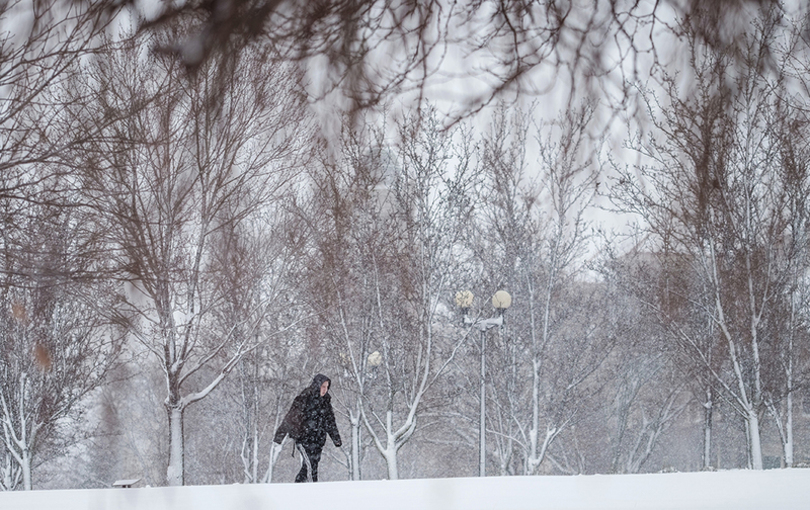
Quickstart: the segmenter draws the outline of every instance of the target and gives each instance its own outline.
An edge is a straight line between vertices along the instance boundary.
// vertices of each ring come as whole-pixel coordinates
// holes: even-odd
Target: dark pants
[[[318,464],[320,460],[322,447],[315,445],[296,443],[296,446],[302,456],[302,465],[301,469],[295,478],[295,482],[298,483],[309,481],[316,482],[318,481]],[[308,475],[308,466],[311,471],[311,480]]]

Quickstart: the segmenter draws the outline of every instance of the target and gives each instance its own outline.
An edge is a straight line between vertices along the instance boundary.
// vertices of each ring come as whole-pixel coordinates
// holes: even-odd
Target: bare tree
[[[192,82],[179,78],[173,64],[140,60],[141,45],[134,45],[129,52],[101,60],[87,74],[90,86],[102,90],[92,103],[91,121],[109,111],[129,113],[85,145],[78,155],[85,163],[82,186],[107,225],[107,238],[116,255],[128,293],[126,305],[115,310],[129,322],[131,332],[159,365],[165,378],[170,444],[167,483],[180,486],[184,480],[184,451],[183,416],[188,406],[208,396],[243,358],[268,337],[256,334],[270,308],[265,295],[256,300],[255,284],[244,282],[224,250],[232,250],[229,234],[262,235],[239,227],[250,222],[266,203],[272,202],[296,172],[292,162],[306,138],[301,97],[292,92],[297,75],[277,68],[273,79],[266,79],[267,54],[258,50],[229,66],[229,88],[213,108],[210,102],[216,69],[207,68]],[[202,376],[213,368],[210,378]]]
[[[512,94],[546,94],[559,82],[575,85],[567,89],[572,99],[581,91],[594,92],[608,80],[619,93],[617,98],[606,88],[600,90],[618,105],[629,98],[627,82],[646,74],[650,66],[671,56],[672,41],[681,35],[671,23],[673,17],[680,16],[712,47],[736,45],[747,29],[747,21],[766,11],[786,17],[799,14],[787,10],[777,1],[732,0],[700,1],[625,2],[618,0],[594,0],[582,2],[513,0],[506,2],[479,0],[448,4],[439,0],[395,2],[388,0],[350,0],[313,2],[298,0],[219,0],[162,6],[155,14],[143,15],[135,3],[132,9],[141,16],[141,31],[153,30],[181,19],[194,19],[196,30],[161,46],[162,51],[174,54],[192,71],[209,59],[225,60],[245,50],[254,40],[269,40],[287,57],[299,61],[325,63],[329,72],[318,76],[326,93],[338,87],[355,108],[379,104],[387,93],[412,89],[423,97],[433,76],[441,76],[442,66],[458,58],[465,77],[485,77],[488,85],[462,98],[459,115],[476,111],[496,98]]]
[[[251,218],[250,222],[220,229],[219,242],[225,243],[216,253],[218,272],[225,288],[242,289],[241,299],[231,301],[219,311],[221,324],[237,324],[233,334],[239,336],[253,333],[255,343],[268,336],[274,339],[246,355],[239,362],[236,376],[229,386],[240,409],[239,419],[234,420],[240,433],[239,457],[244,483],[270,482],[278,453],[271,440],[287,409],[287,396],[297,388],[291,386],[300,379],[295,372],[300,366],[300,344],[304,335],[300,322],[302,305],[296,297],[307,251],[303,247],[303,232],[285,202],[294,200],[291,189],[282,201],[264,206],[261,215]],[[267,301],[265,320],[250,333],[244,325],[250,324],[250,313]],[[247,235],[233,230],[248,229],[254,231]],[[279,331],[284,331],[284,335],[274,335]],[[270,456],[265,463],[265,456],[268,452]]]
[[[553,443],[574,422],[577,411],[576,394],[606,356],[612,336],[603,315],[596,306],[604,294],[577,281],[587,241],[584,215],[595,193],[597,180],[588,132],[593,109],[586,106],[560,117],[557,121],[538,128],[540,176],[532,181],[527,175],[529,166],[524,162],[528,130],[525,120],[509,127],[500,114],[484,144],[484,165],[490,176],[486,212],[480,238],[486,240],[479,249],[489,284],[509,289],[515,296],[515,304],[509,312],[509,323],[503,349],[495,350],[505,357],[498,366],[505,367],[493,381],[501,401],[496,408],[511,413],[510,417],[499,417],[497,435],[503,441],[510,437],[521,453],[521,472],[535,474]],[[502,471],[507,464],[510,445],[498,451]]]
[[[634,342],[632,352],[622,351],[627,354],[623,360],[623,369],[617,370],[616,374],[619,380],[613,407],[617,424],[612,446],[612,471],[619,473],[638,473],[649,459],[664,432],[674,424],[685,409],[689,399],[684,400],[684,382],[677,373],[665,352],[654,354],[646,352],[637,357],[640,342]]]
[[[802,344],[810,331],[806,315],[801,311],[807,309],[808,289],[804,273],[809,264],[810,248],[810,226],[806,201],[803,197],[808,196],[810,183],[810,162],[807,151],[808,121],[800,106],[793,103],[789,96],[777,102],[775,115],[779,149],[779,179],[783,187],[779,213],[785,218],[782,254],[778,262],[778,272],[781,276],[776,293],[778,297],[777,314],[782,316],[769,324],[776,330],[773,334],[777,345],[778,361],[770,365],[771,376],[777,384],[770,384],[766,391],[765,404],[774,420],[783,449],[784,466],[793,467],[795,462],[794,447],[794,400],[796,391],[807,369],[806,360],[798,346]]]
[[[400,144],[396,151],[385,149],[380,133],[357,134],[357,144],[348,144],[341,164],[349,168],[329,171],[320,183],[321,198],[328,223],[320,223],[315,235],[319,264],[313,265],[315,281],[311,293],[318,307],[324,330],[333,340],[335,361],[345,370],[342,381],[352,385],[354,391],[346,397],[346,405],[352,427],[352,476],[359,476],[360,430],[364,430],[385,462],[390,480],[400,477],[398,451],[412,439],[431,401],[440,395],[437,383],[465,337],[456,335],[442,309],[450,291],[454,246],[464,232],[461,223],[469,213],[468,188],[470,153],[459,150],[457,166],[450,166],[454,150],[452,134],[441,131],[433,110],[427,107],[398,123]]]
[[[695,373],[692,365],[679,363],[677,344],[672,343],[669,328],[671,324],[662,319],[660,309],[681,313],[678,318],[684,318],[689,312],[678,300],[690,275],[671,261],[667,264],[649,252],[635,251],[618,257],[609,255],[601,274],[623,306],[613,312],[625,325],[605,369],[606,378],[603,393],[608,394],[609,428],[611,443],[609,463],[611,472],[624,473],[637,473],[643,468],[658,446],[664,433],[674,425],[693,399],[688,390],[692,381],[694,395],[700,398],[700,390],[706,387],[704,380]]]
[[[385,147],[383,129],[375,126],[369,113],[368,120],[353,127],[347,123],[343,128],[340,151],[334,158],[328,158],[312,171],[313,193],[307,210],[301,212],[308,222],[309,239],[313,247],[314,259],[310,262],[306,282],[307,299],[316,314],[319,331],[332,341],[324,343],[332,347],[324,350],[337,370],[336,376],[341,397],[338,401],[350,422],[350,440],[347,445],[347,467],[352,480],[362,479],[361,461],[366,447],[362,439],[363,423],[361,416],[366,384],[379,375],[380,346],[372,341],[377,336],[374,279],[369,273],[375,261],[372,257],[383,241],[386,224],[391,221],[390,211],[393,203],[392,185],[397,169],[395,158]]]
[[[722,341],[722,363],[718,363],[712,343],[699,339],[713,328],[693,328],[678,319],[671,323],[673,333],[696,363],[710,374],[713,384],[730,400],[745,423],[748,439],[750,467],[762,469],[761,420],[772,379],[767,360],[778,359],[778,333],[787,319],[783,281],[790,273],[785,262],[794,256],[787,249],[795,236],[785,209],[790,186],[781,167],[782,137],[777,105],[784,97],[788,79],[783,66],[790,58],[781,53],[768,73],[762,70],[770,62],[775,20],[765,17],[744,44],[735,48],[743,53],[733,55],[694,43],[691,61],[696,84],[695,95],[683,100],[674,76],[662,75],[669,103],[659,110],[652,93],[647,95],[656,128],[664,135],[633,145],[646,159],[644,165],[634,171],[622,171],[616,189],[631,209],[640,213],[649,224],[658,250],[666,250],[685,258],[705,284],[683,298],[700,307]],[[733,68],[738,72],[732,82],[726,81],[727,72]],[[693,319],[695,314],[680,314],[683,319]]]
[[[539,248],[538,230],[542,227],[536,222],[535,181],[528,176],[527,153],[529,149],[529,122],[534,110],[511,116],[505,103],[500,103],[487,132],[481,138],[481,164],[485,179],[478,191],[482,197],[480,225],[465,238],[466,244],[473,253],[475,263],[468,272],[468,287],[475,290],[475,294],[486,297],[502,287],[515,295],[515,300],[506,320],[508,325],[496,335],[489,335],[493,342],[486,355],[486,362],[492,375],[487,385],[494,394],[490,399],[489,426],[500,475],[515,474],[523,470],[516,453],[521,442],[520,431],[522,411],[525,407],[524,393],[527,355],[522,333],[522,316],[527,302],[520,283],[526,255],[535,253]],[[475,387],[474,377],[475,371],[470,368],[466,377],[469,386]],[[484,309],[479,314],[487,314],[490,310]]]
[[[0,199],[3,217],[14,218],[14,222],[5,221],[0,234],[0,275],[0,329],[3,335],[0,350],[0,450],[0,490],[13,490],[19,487],[30,491],[34,485],[34,469],[53,448],[61,448],[72,441],[70,432],[58,426],[63,420],[80,416],[84,397],[103,383],[105,374],[115,361],[123,338],[122,329],[104,319],[97,311],[113,305],[114,295],[109,284],[83,278],[104,262],[98,260],[99,239],[85,223],[88,217],[76,209],[58,206],[19,205],[21,196]],[[44,197],[49,192],[30,184],[24,191]]]
[[[27,187],[41,184],[42,180],[30,179],[29,171],[32,165],[39,165],[40,179],[46,171],[51,185],[69,185],[67,181],[54,179],[69,174],[69,167],[45,163],[58,161],[64,152],[82,141],[84,132],[64,130],[62,124],[56,121],[67,106],[57,91],[68,80],[78,72],[77,64],[84,58],[96,52],[107,43],[105,35],[119,9],[102,1],[68,3],[61,0],[29,1],[4,2],[0,7],[0,32],[4,33],[0,41],[0,88],[3,92],[0,102],[0,171],[4,176],[0,188],[0,198],[39,202],[45,197],[25,191]],[[56,195],[46,195],[53,200]]]

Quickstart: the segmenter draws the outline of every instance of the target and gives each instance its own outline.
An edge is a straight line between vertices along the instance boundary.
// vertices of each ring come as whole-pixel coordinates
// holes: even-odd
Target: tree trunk
[[[707,470],[711,469],[711,453],[713,410],[713,394],[711,386],[707,386],[706,391],[706,400],[703,405],[704,409],[704,423],[703,446],[703,453],[702,457],[703,463],[703,469]]]
[[[351,435],[351,445],[350,460],[351,464],[350,469],[350,475],[352,480],[357,481],[361,480],[360,463],[361,429],[361,422],[359,414],[350,411]]]
[[[0,474],[2,475],[2,480],[0,480],[0,490],[5,491],[10,491],[15,489],[20,482],[21,476],[20,465],[13,459],[11,455],[7,455],[5,458],[5,462],[0,470]]]
[[[784,445],[784,457],[785,467],[792,468],[794,463],[793,411],[793,400],[794,384],[793,380],[794,352],[794,338],[793,333],[796,326],[795,312],[796,308],[795,298],[791,296],[791,318],[790,320],[791,328],[788,340],[786,375],[786,419]]]
[[[540,396],[539,363],[536,358],[532,360],[533,369],[532,391],[532,424],[529,431],[530,447],[529,455],[526,464],[526,475],[533,475],[539,464],[537,454],[539,439],[539,416],[540,412],[539,405]]]
[[[787,407],[786,411],[787,415],[786,432],[786,437],[784,447],[784,453],[785,467],[792,468],[794,463],[794,448],[793,425],[793,394],[792,387],[789,387],[787,395],[786,405]]]
[[[384,453],[385,458],[388,472],[388,480],[398,480],[398,463],[396,447],[392,443]]]
[[[32,490],[32,481],[31,466],[32,462],[30,451],[26,446],[22,452],[22,460],[21,465],[23,484],[23,490],[29,491]]]
[[[246,478],[245,483],[258,483],[258,464],[259,446],[258,429],[257,425],[254,421],[251,425],[251,437],[249,447],[250,457],[248,462],[248,466],[246,466]]]
[[[480,377],[480,390],[479,417],[479,477],[486,477],[486,333],[482,330],[480,334],[481,342]]]
[[[177,406],[167,406],[170,433],[169,460],[167,470],[167,484],[170,486],[180,486],[184,485],[184,443],[183,422],[184,408]]]
[[[263,478],[262,483],[272,483],[274,467],[283,449],[286,438],[285,438],[280,445],[275,443],[276,442],[271,442],[270,447],[270,451],[268,464],[268,468]]]
[[[389,410],[386,417],[387,439],[387,446],[383,454],[386,461],[388,472],[388,480],[398,480],[398,461],[397,457],[398,453],[397,441],[393,433],[393,413]]]
[[[763,470],[759,418],[755,409],[750,407],[747,409],[746,422],[749,442],[750,462],[750,468],[756,470]]]
[[[529,284],[530,331],[532,342],[532,395],[531,400],[532,410],[531,425],[529,429],[529,450],[525,464],[525,474],[532,475],[537,467],[537,454],[540,414],[540,372],[541,362],[537,334],[534,303],[534,288],[530,281]],[[548,340],[549,320],[551,302],[550,298],[552,285],[551,281],[552,275],[550,274],[544,302],[541,344],[544,348]]]

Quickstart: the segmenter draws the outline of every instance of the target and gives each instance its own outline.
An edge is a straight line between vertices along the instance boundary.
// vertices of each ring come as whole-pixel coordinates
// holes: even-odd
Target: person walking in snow
[[[327,376],[318,373],[313,379],[309,387],[303,390],[294,400],[290,409],[275,434],[274,442],[280,444],[287,434],[295,441],[296,447],[302,455],[302,467],[295,479],[296,483],[307,481],[318,482],[318,464],[320,460],[322,450],[328,433],[336,447],[341,447],[342,443],[336,424],[333,410],[331,404],[331,397],[328,393],[331,382]]]

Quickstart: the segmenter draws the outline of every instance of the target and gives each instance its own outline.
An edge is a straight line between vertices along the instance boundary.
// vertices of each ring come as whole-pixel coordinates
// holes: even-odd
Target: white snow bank
[[[71,490],[0,493],[0,510],[35,510],[48,509],[73,510],[286,510],[313,509],[336,510],[497,510],[501,509],[518,510],[686,509],[691,510],[709,509],[810,510],[810,469],[627,475],[504,477],[406,480],[396,481],[331,482],[312,484],[276,484],[123,489]]]

